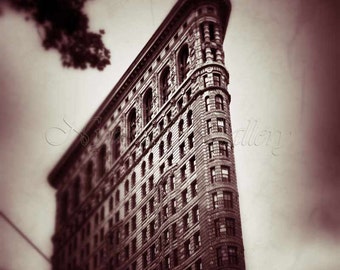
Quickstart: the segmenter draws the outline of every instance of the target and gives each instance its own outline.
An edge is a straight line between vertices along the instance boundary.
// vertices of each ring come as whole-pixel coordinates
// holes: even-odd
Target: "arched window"
[[[205,107],[207,112],[210,111],[211,108],[209,107],[211,107],[210,100],[209,96],[205,97]]]
[[[192,124],[192,110],[189,110],[188,114],[187,115],[187,124],[189,128]]]
[[[150,153],[148,160],[149,158],[149,167],[150,169],[153,165],[153,153]]]
[[[136,110],[134,107],[130,112],[128,116],[128,142],[130,143],[135,139],[136,135]]]
[[[187,74],[189,70],[189,49],[187,44],[185,44],[181,49],[179,52],[178,57],[179,76],[179,81],[180,83],[185,79]]]
[[[215,98],[215,108],[218,110],[224,110],[224,108],[223,99],[221,95],[216,95]]]
[[[168,148],[171,147],[172,143],[172,133],[170,132],[167,137],[167,146]]]
[[[164,143],[165,142],[161,141],[159,147],[159,155],[161,158],[164,154]]]
[[[144,176],[146,172],[146,164],[144,160],[141,166],[141,175]]]
[[[92,161],[90,161],[87,166],[86,171],[86,182],[85,187],[86,185],[86,191],[87,193],[91,191],[92,187],[93,170],[93,165]]]
[[[105,166],[106,160],[106,145],[103,145],[100,150],[98,158],[98,173],[99,177],[103,176],[106,170]]]
[[[183,119],[181,119],[178,126],[178,130],[179,136],[181,136],[183,132],[184,124],[184,123]]]
[[[161,98],[161,104],[163,104],[169,99],[170,93],[169,88],[171,84],[170,75],[170,70],[169,66],[166,66],[162,72],[161,77],[160,75],[160,80]]]
[[[144,113],[144,123],[145,125],[151,120],[152,116],[152,110],[153,106],[152,101],[152,90],[153,89],[149,88],[144,95],[143,101]]]
[[[61,209],[60,216],[61,220],[63,221],[67,218],[68,210],[68,206],[69,196],[67,191],[66,191],[62,194],[61,201],[61,207],[60,211]]]
[[[131,187],[133,188],[135,186],[136,182],[136,174],[134,171],[131,176]]]
[[[120,155],[121,138],[121,134],[120,127],[117,127],[114,132],[113,137],[113,150],[112,148],[113,155],[113,159],[114,161],[118,159]]]
[[[73,205],[74,207],[78,206],[78,205],[80,201],[80,179],[78,176],[75,180],[73,190]]]

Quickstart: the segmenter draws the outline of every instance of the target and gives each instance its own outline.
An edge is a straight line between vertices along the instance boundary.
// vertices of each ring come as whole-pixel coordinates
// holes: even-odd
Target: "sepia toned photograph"
[[[2,0],[0,4],[0,116],[1,121],[0,146],[0,270],[308,270],[340,270],[340,146],[339,41],[339,1],[333,0],[168,0],[26,0]]]

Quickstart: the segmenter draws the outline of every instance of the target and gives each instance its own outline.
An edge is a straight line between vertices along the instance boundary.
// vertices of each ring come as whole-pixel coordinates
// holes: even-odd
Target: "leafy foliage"
[[[89,67],[103,70],[106,66],[110,64],[110,52],[105,46],[102,40],[103,30],[96,33],[89,31],[89,21],[88,17],[83,11],[83,7],[87,0],[7,0],[11,7],[26,14],[28,19],[34,20],[43,34],[42,40],[42,44],[45,49],[55,49],[59,51],[63,66],[68,67],[84,69]]]

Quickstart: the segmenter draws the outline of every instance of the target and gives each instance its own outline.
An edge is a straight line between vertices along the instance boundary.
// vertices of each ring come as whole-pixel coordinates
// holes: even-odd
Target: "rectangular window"
[[[148,268],[147,267],[148,262],[147,259],[147,255],[148,257],[147,251],[143,253],[142,258],[142,264],[144,269]]]
[[[143,199],[146,195],[147,193],[146,184],[145,182],[142,186],[141,194],[142,192],[142,197]]]
[[[194,155],[191,159],[190,157],[189,163],[190,167],[190,172],[193,173],[196,169],[196,160]]]
[[[203,267],[201,259],[200,259],[196,261],[195,264],[195,270],[203,270]]]
[[[146,219],[147,215],[147,208],[145,204],[142,208],[142,221],[144,221]]]
[[[119,210],[118,210],[115,215],[115,222],[119,222],[120,217],[119,212]]]
[[[183,190],[181,194],[182,194],[182,206],[185,206],[188,202],[188,193],[186,188],[185,190]]]
[[[173,162],[173,155],[170,155],[168,158],[168,166],[172,166]]]
[[[186,165],[182,166],[181,170],[180,168],[181,174],[181,180],[184,181],[186,180],[186,166],[184,166]]]
[[[136,206],[136,194],[133,194],[131,198],[131,207],[133,210]]]
[[[177,239],[177,226],[176,222],[172,224],[172,239],[175,240]]]
[[[201,240],[200,233],[199,231],[195,233],[193,237],[194,241],[194,248],[195,250],[199,249],[201,245]]]
[[[220,221],[219,219],[215,219],[214,222],[215,235],[216,237],[220,236],[221,232]]]
[[[126,223],[124,226],[124,231],[125,237],[126,239],[129,235],[129,223]]]
[[[224,191],[223,194],[223,198],[224,208],[231,209],[233,208],[233,203],[232,192]]]
[[[203,76],[204,84],[205,89],[207,87],[209,82],[208,77],[209,76],[205,75]]]
[[[233,246],[228,246],[228,256],[229,264],[233,265],[237,265],[238,264],[237,247]]]
[[[168,245],[169,243],[170,238],[169,229],[166,229],[163,233],[164,245]]]
[[[192,216],[193,222],[194,224],[198,222],[199,220],[199,210],[198,205],[195,205],[192,210]]]
[[[124,249],[125,256],[125,260],[128,260],[130,255],[129,252],[129,245],[127,245]]]
[[[156,224],[154,223],[156,223],[154,219],[150,224],[150,238],[153,237],[156,231]]]
[[[213,208],[213,209],[217,209],[218,207],[218,200],[217,193],[216,192],[212,194]]]
[[[155,201],[153,196],[149,201],[149,211],[151,215],[154,211]]]
[[[151,261],[154,261],[156,257],[156,246],[154,243],[150,248],[150,257]]]
[[[210,173],[211,183],[217,182],[216,181],[216,171],[215,167],[211,167],[210,169]]]
[[[142,231],[142,243],[145,243],[147,240],[147,228],[144,228]]]
[[[164,122],[162,119],[159,123],[159,129],[161,133],[164,129]]]
[[[189,227],[189,215],[187,214],[183,216],[183,230],[186,231]]]
[[[129,212],[129,201],[127,201],[124,205],[125,216],[127,216]]]
[[[136,229],[136,216],[133,216],[131,220],[131,227],[132,231],[135,231]]]
[[[213,142],[212,142],[208,144],[209,156],[209,158],[212,158],[214,155]]]
[[[235,219],[233,218],[227,218],[225,219],[226,225],[226,232],[228,236],[235,236]]]
[[[167,255],[166,254],[164,263],[165,269],[166,270],[172,269],[171,268],[170,261],[170,257],[171,256]]]
[[[172,215],[176,213],[176,208],[177,204],[176,203],[176,199],[175,198],[171,200],[171,207]]]
[[[190,246],[190,239],[188,240],[184,243],[184,248],[185,258],[186,258],[190,257],[191,253]]]
[[[225,166],[222,165],[221,168],[222,181],[226,181],[230,182],[229,175],[229,167]]]
[[[175,187],[175,182],[174,177],[175,179],[174,175],[171,175],[170,178],[170,190],[173,191]]]
[[[220,74],[214,73],[213,76],[213,82],[214,86],[221,86],[221,78]],[[215,58],[214,60],[216,60]]]
[[[217,118],[217,126],[218,132],[221,132],[226,133],[226,128],[225,119],[221,118]]]
[[[166,206],[163,206],[163,215],[165,221],[169,216],[169,212],[168,205],[164,205]]]
[[[178,266],[178,260],[179,262],[178,257],[178,249],[177,248],[173,250],[173,262],[175,267]]]
[[[149,180],[149,191],[151,191],[154,187],[154,176],[153,175],[149,178],[148,182]]]
[[[205,122],[207,122],[207,134],[211,134],[212,132],[212,124],[211,119],[209,119]]]
[[[227,142],[221,141],[219,141],[219,154],[223,156],[226,156],[227,158],[228,155]]]
[[[133,254],[136,253],[137,249],[137,241],[135,237],[132,241],[132,252]]]
[[[180,154],[180,158],[183,158],[185,153],[185,143],[183,142],[179,147]]]
[[[159,167],[160,173],[161,174],[163,174],[165,169],[165,164],[163,164],[165,163],[161,164],[160,169]]]
[[[191,150],[194,146],[194,133],[191,133],[188,137],[189,150],[190,148]]]
[[[223,266],[223,262],[222,251],[222,247],[218,247],[216,250],[217,261],[217,265],[219,266]]]
[[[197,195],[197,180],[194,180],[191,184],[191,192],[192,198],[196,197]]]

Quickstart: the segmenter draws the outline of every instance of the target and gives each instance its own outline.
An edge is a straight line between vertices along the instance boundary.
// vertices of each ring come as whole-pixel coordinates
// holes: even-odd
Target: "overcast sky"
[[[339,59],[336,15],[339,10],[339,2],[328,0],[257,0],[232,1],[233,7],[224,45],[226,65],[230,73],[231,112],[234,135],[236,162],[247,270],[340,270],[340,155],[339,92],[334,91],[339,84],[339,70],[335,60]],[[86,6],[93,30],[106,29],[104,40],[112,55],[112,65],[102,72],[92,70],[82,71],[62,69],[57,52],[42,49],[37,31],[32,23],[27,23],[22,16],[7,9],[0,18],[0,147],[0,210],[13,220],[48,257],[52,254],[51,236],[54,230],[55,206],[55,191],[47,184],[47,175],[76,136],[76,132],[72,131],[65,135],[58,133],[56,128],[66,129],[65,120],[79,131],[101,103],[165,17],[176,1],[146,0],[97,0],[91,1]],[[0,270],[50,270],[49,264],[25,243],[23,239],[0,217]]]

